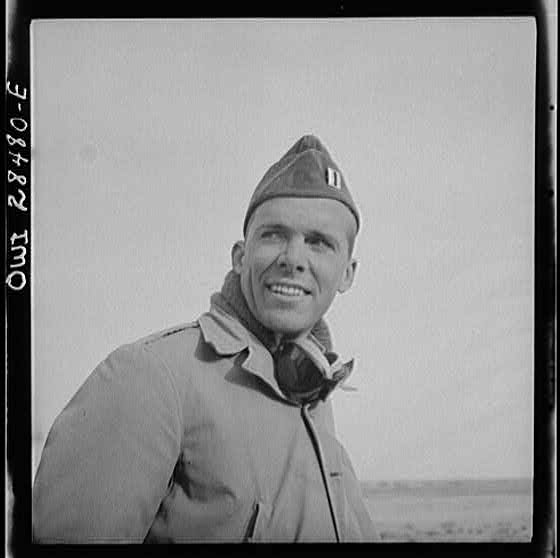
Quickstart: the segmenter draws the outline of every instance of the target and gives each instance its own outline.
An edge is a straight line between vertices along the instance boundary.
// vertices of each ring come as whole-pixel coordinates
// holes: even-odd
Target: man
[[[347,453],[335,438],[330,396],[351,372],[352,362],[343,363],[333,350],[328,327],[322,318],[336,296],[351,287],[357,265],[351,253],[360,222],[358,213],[339,168],[317,138],[305,135],[266,173],[251,198],[244,222],[244,240],[233,244],[232,265],[220,293],[212,295],[210,309],[195,322],[166,330],[116,350],[96,368],[54,423],[45,445],[34,485],[33,538],[39,542],[174,542],[235,541],[312,542],[373,540],[372,525]]]

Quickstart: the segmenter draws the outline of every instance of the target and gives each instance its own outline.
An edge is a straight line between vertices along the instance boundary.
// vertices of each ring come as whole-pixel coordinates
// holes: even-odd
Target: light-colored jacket
[[[286,399],[275,382],[272,355],[234,317],[214,308],[194,323],[170,329],[117,349],[94,370],[54,423],[44,447],[33,490],[33,533],[35,542],[111,543],[139,542],[336,541],[375,541],[375,535],[349,457],[335,437],[330,400],[311,406],[298,407]]]

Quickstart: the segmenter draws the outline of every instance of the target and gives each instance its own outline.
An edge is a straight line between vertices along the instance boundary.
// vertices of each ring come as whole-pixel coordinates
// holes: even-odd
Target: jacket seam
[[[172,335],[174,335],[178,333],[182,333],[190,329],[195,329],[199,327],[198,320],[195,320],[190,322],[182,324],[159,331],[146,336],[136,340],[136,342],[142,345],[150,345],[155,343],[160,340]]]
[[[183,435],[181,430],[184,423],[184,411],[179,392],[172,373],[164,360],[149,347],[148,344],[143,344],[142,347],[152,358],[153,360],[158,361],[165,372],[165,374],[169,381],[171,385],[173,392],[175,396],[177,408],[179,411],[178,416],[179,414],[180,444],[182,446],[182,437]]]

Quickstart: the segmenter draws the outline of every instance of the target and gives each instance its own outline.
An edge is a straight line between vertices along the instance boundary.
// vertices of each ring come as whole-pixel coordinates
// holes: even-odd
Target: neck
[[[276,332],[272,332],[271,338],[273,339],[274,344],[273,349],[276,350],[283,342],[290,341],[294,341],[298,339],[302,339],[310,335],[312,330],[307,330],[296,335],[293,335]]]

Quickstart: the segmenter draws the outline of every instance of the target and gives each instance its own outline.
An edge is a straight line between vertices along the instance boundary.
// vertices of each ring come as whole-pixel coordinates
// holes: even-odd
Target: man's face
[[[274,332],[291,337],[309,332],[330,306],[337,292],[344,292],[352,285],[356,264],[349,254],[349,236],[355,234],[355,221],[349,210],[341,203],[335,200],[318,198],[274,198],[265,202],[256,209],[249,223],[245,241],[236,243],[232,250],[233,268],[240,276],[242,290],[251,311],[261,324]]]

